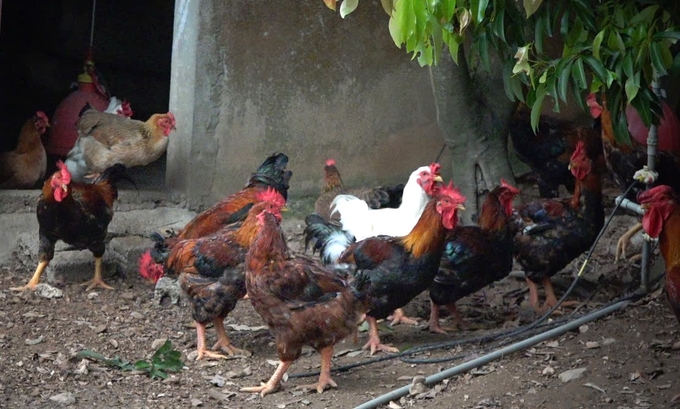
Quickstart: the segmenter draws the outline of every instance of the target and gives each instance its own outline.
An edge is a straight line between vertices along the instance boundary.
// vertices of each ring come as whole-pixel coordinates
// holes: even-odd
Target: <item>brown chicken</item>
[[[108,226],[113,216],[113,205],[117,197],[116,181],[125,177],[125,166],[117,165],[105,170],[93,184],[83,184],[71,181],[71,176],[65,164],[60,161],[57,164],[58,170],[44,184],[36,210],[39,226],[39,264],[30,281],[25,286],[12,288],[13,291],[34,290],[39,282],[41,275],[54,256],[55,245],[58,240],[77,247],[90,249],[95,258],[95,269],[94,278],[82,285],[88,285],[87,290],[99,287],[107,289],[113,289],[102,280],[102,257],[105,251],[105,239]]]
[[[678,195],[667,185],[661,185],[642,192],[638,196],[638,200],[645,212],[642,221],[643,228],[650,237],[659,239],[660,251],[665,263],[666,272],[665,281],[665,288],[668,300],[676,317],[680,323],[680,208]]]
[[[480,226],[458,226],[448,233],[439,271],[430,287],[431,311],[429,326],[430,332],[445,333],[439,322],[439,314],[440,306],[446,306],[453,316],[457,325],[463,323],[455,304],[459,299],[470,295],[495,282],[504,278],[511,272],[513,265],[513,238],[516,230],[511,222],[513,211],[512,201],[521,192],[501,179],[501,184],[489,192],[482,206],[478,222]]]
[[[606,98],[603,98],[602,104],[598,103],[596,95],[590,94],[587,101],[591,114],[595,120],[601,121],[603,151],[606,164],[612,177],[623,193],[634,181],[635,174],[647,164],[647,151],[646,144],[647,132],[643,122],[635,110],[626,109],[626,116],[631,137],[631,144],[627,145],[617,141],[610,111],[607,107]],[[669,116],[663,118],[658,128],[658,146],[655,169],[658,173],[658,178],[654,181],[653,185],[667,185],[676,191],[680,191],[680,125],[677,118],[670,109],[663,109],[664,115]],[[626,257],[625,251],[630,238],[641,229],[642,225],[638,223],[622,236],[617,243],[616,260],[621,256]],[[630,192],[627,198],[633,200],[643,188],[643,184],[637,184]]]
[[[383,207],[398,207],[401,201],[404,185],[400,185],[392,187],[356,188],[349,188],[344,185],[339,171],[336,166],[336,162],[332,159],[327,159],[324,169],[325,174],[324,181],[324,185],[320,194],[315,203],[315,213],[321,217],[325,222],[332,222],[338,226],[340,222],[340,217],[339,213],[330,214],[332,211],[331,204],[337,195],[344,194],[353,195],[366,202],[370,208],[377,209]]]
[[[95,109],[88,104],[81,111],[77,125],[78,137],[74,146],[69,153],[65,162],[75,181],[84,181],[86,177],[91,177],[116,164],[121,164],[127,167],[144,166],[156,160],[166,151],[168,144],[168,136],[176,127],[175,117],[171,112],[153,115],[145,122],[114,114],[101,112]]]
[[[389,352],[399,352],[396,348],[381,344],[376,320],[386,318],[395,310],[396,320],[402,320],[400,309],[432,284],[434,278],[438,271],[444,248],[446,232],[456,227],[457,219],[457,210],[462,209],[465,198],[450,184],[435,189],[433,198],[428,201],[415,226],[408,235],[401,237],[378,236],[369,238],[356,242],[353,236],[336,226],[328,225],[324,228],[305,229],[306,243],[314,241],[314,249],[319,250],[325,260],[329,259],[329,253],[341,252],[334,268],[339,269],[346,266],[355,271],[348,273],[354,277],[353,285],[357,285],[358,291],[366,294],[369,307],[366,318],[369,324],[369,339],[363,349],[370,349],[372,355],[379,350]]]
[[[260,229],[246,256],[246,287],[253,306],[262,317],[274,335],[280,364],[268,381],[261,386],[241,388],[245,392],[259,393],[263,396],[276,390],[282,377],[295,360],[299,358],[303,346],[309,345],[321,354],[320,376],[317,383],[298,387],[316,389],[320,394],[328,387],[338,386],[331,377],[330,370],[334,345],[349,335],[355,333],[359,316],[365,308],[360,295],[317,261],[303,256],[292,256],[289,252],[283,232],[280,227],[280,213],[265,211],[259,215]]]
[[[33,188],[38,182],[42,181],[45,175],[47,164],[47,159],[46,152],[42,143],[41,137],[50,125],[47,117],[43,111],[37,111],[35,116],[26,121],[22,127],[16,147],[13,151],[0,153],[0,188],[5,189],[28,188]]]
[[[175,244],[184,239],[198,238],[212,234],[219,230],[224,226],[231,223],[244,220],[251,205],[260,201],[261,193],[272,187],[286,199],[292,172],[285,169],[288,163],[288,157],[282,153],[277,153],[268,157],[250,177],[245,187],[240,191],[225,198],[196,216],[176,235],[165,238],[159,234],[155,234],[151,237],[156,243],[150,254],[155,263],[162,265]],[[151,261],[147,256],[145,262],[147,268],[160,270],[163,266],[147,266]]]
[[[579,142],[571,158],[570,169],[576,180],[574,194],[571,198],[559,199],[539,199],[520,205],[517,210],[521,220],[520,230],[514,238],[514,256],[525,272],[530,294],[530,302],[535,311],[542,312],[554,306],[557,302],[550,278],[561,270],[574,259],[590,248],[604,224],[604,211],[602,203],[602,188],[600,175],[593,170],[593,161],[587,157],[584,144]],[[546,297],[543,307],[539,307],[539,300],[537,283],[542,283]]]
[[[185,239],[176,244],[169,254],[161,272],[146,267],[141,272],[142,276],[155,282],[162,276],[163,271],[170,275],[178,274],[180,286],[190,301],[192,309],[192,316],[196,323],[197,335],[197,361],[205,357],[217,359],[226,359],[224,355],[207,350],[205,340],[206,324],[213,322],[217,335],[217,342],[212,349],[220,349],[231,356],[236,354],[249,355],[246,351],[240,350],[232,345],[225,330],[223,321],[236,305],[237,301],[243,298],[246,294],[244,267],[245,256],[258,231],[257,216],[263,211],[279,213],[285,204],[285,199],[272,188],[259,193],[259,202],[251,207],[245,220],[241,223],[227,225],[211,235],[195,239]]]

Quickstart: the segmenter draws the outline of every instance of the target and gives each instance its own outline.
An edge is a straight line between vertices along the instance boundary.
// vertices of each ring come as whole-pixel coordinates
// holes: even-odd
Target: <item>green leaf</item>
[[[538,127],[543,101],[547,93],[545,84],[540,84],[536,89],[536,98],[532,105],[531,110],[531,123],[532,129],[536,132]]]
[[[663,76],[667,74],[666,67],[662,53],[660,45],[656,42],[652,42],[650,45],[650,56],[653,68],[659,76]]]
[[[582,24],[589,30],[594,32],[598,30],[597,29],[595,23],[595,19],[594,10],[591,6],[589,1],[585,0],[570,0],[570,5],[572,5],[578,21]]]
[[[628,77],[625,83],[625,92],[628,100],[631,101],[635,98],[639,90],[639,85],[638,85],[633,77]]]
[[[486,70],[490,70],[490,63],[488,42],[488,38],[485,32],[481,32],[477,37],[478,52],[483,66]]]
[[[526,18],[528,18],[537,11],[540,6],[541,6],[542,0],[523,0],[523,3],[526,14]]]
[[[394,8],[393,1],[394,0],[380,0],[381,2],[381,4],[384,10],[388,15],[392,16],[392,12]]]
[[[484,19],[489,0],[470,0],[470,6],[472,14],[473,19],[477,24],[481,23]]]
[[[547,13],[541,13],[536,20],[536,23],[534,31],[534,45],[536,50],[539,54],[543,54],[543,48],[545,41],[545,35],[547,31],[548,19]]]
[[[151,363],[145,360],[140,360],[134,363],[134,369],[137,370],[145,371],[152,367]]]
[[[606,33],[606,29],[602,29],[595,37],[593,41],[592,48],[592,52],[594,57],[599,60],[601,59],[600,54],[600,47]]]
[[[662,31],[664,32],[659,32],[655,34],[654,38],[657,39],[667,38],[669,39],[680,40],[680,31]]]
[[[342,18],[344,18],[351,13],[357,8],[359,1],[360,0],[343,0],[340,7],[340,14]]]
[[[607,81],[608,74],[606,69],[602,63],[598,59],[593,56],[589,55],[583,55],[582,57],[585,61],[591,68],[600,81],[605,82]]]
[[[405,42],[403,34],[399,23],[393,14],[389,21],[388,26],[390,34],[395,44],[399,48],[401,48],[402,44]]]
[[[563,59],[558,65],[556,70],[558,77],[558,96],[563,102],[567,102],[567,91],[569,83],[571,76],[571,68],[573,64],[573,59]],[[562,64],[563,60],[566,63]]]
[[[582,58],[576,58],[572,67],[572,75],[574,79],[574,82],[577,87],[581,89],[586,89],[587,83],[583,62]]]
[[[637,14],[629,21],[629,25],[634,26],[643,23],[647,25],[651,25],[653,23],[655,15],[659,7],[658,5],[652,5],[647,7]]]
[[[615,30],[611,30],[609,35],[607,44],[610,49],[617,50],[621,52],[625,52],[625,45],[621,36],[619,32]]]

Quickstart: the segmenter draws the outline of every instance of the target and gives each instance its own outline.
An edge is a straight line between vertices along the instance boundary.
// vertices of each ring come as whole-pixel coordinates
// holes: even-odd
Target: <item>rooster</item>
[[[42,180],[45,175],[47,164],[47,159],[46,152],[41,140],[41,136],[45,133],[47,128],[50,126],[48,118],[43,111],[37,111],[35,116],[26,121],[21,129],[16,148],[12,151],[0,153],[0,188],[5,189],[28,188],[33,188],[36,184]]]
[[[501,185],[493,189],[487,196],[482,206],[478,222],[480,226],[459,226],[448,233],[444,251],[439,270],[429,290],[431,302],[431,313],[429,323],[430,332],[447,333],[439,324],[439,307],[445,305],[453,315],[457,324],[462,322],[455,303],[460,299],[478,291],[490,284],[506,277],[513,268],[513,238],[515,230],[511,224],[513,210],[512,203],[515,197],[521,192],[501,179]]]
[[[119,164],[107,169],[91,184],[72,182],[70,172],[64,163],[60,161],[57,164],[58,169],[44,184],[36,210],[39,227],[39,263],[34,274],[28,283],[21,287],[11,288],[15,291],[35,290],[42,274],[54,256],[55,244],[59,239],[73,246],[90,249],[95,259],[95,270],[93,279],[82,285],[88,285],[87,290],[95,288],[114,289],[102,280],[102,257],[105,251],[105,239],[108,226],[113,216],[113,205],[117,197],[116,181],[125,177],[125,167]]]
[[[638,201],[645,212],[642,220],[642,224],[645,231],[650,237],[659,239],[660,251],[665,263],[666,272],[665,283],[665,288],[668,299],[675,316],[680,323],[680,231],[680,208],[678,195],[668,185],[660,185],[638,194]]]
[[[338,195],[332,202],[333,213],[339,213],[342,228],[358,240],[381,235],[394,236],[403,236],[409,233],[414,227],[425,207],[429,199],[435,192],[437,184],[443,180],[439,174],[440,166],[437,162],[428,166],[424,166],[413,171],[403,189],[402,202],[398,208],[371,209],[363,200],[351,195]]]
[[[599,174],[593,170],[593,164],[586,154],[584,144],[580,141],[571,157],[569,168],[576,179],[574,195],[566,199],[540,199],[520,205],[517,212],[521,218],[520,232],[514,238],[514,257],[525,271],[527,283],[529,287],[531,305],[538,312],[551,308],[557,301],[550,279],[555,274],[561,270],[570,262],[590,247],[604,224],[604,212],[602,202],[602,188]],[[546,298],[543,307],[539,307],[537,283],[542,283],[545,290]]]
[[[529,112],[525,105],[521,104],[510,122],[510,133],[514,149],[520,159],[529,166],[536,177],[540,196],[546,198],[555,198],[559,196],[559,185],[565,186],[569,192],[573,192],[574,186],[574,179],[568,169],[569,160],[578,141],[584,141],[589,155],[594,161],[596,166],[604,168],[604,162],[600,132],[598,124],[590,127],[579,126],[572,123],[547,116],[540,116],[538,127],[535,133],[530,123]]]
[[[331,216],[331,204],[336,197],[341,194],[353,195],[366,202],[371,209],[378,209],[384,207],[398,207],[403,193],[403,185],[392,187],[358,188],[349,188],[344,185],[340,174],[333,159],[328,159],[325,164],[324,171],[325,172],[324,185],[321,193],[315,202],[315,213],[321,217],[325,222],[332,222],[339,224],[339,214],[336,213]]]
[[[446,232],[454,228],[458,220],[456,211],[464,209],[463,205],[465,198],[450,184],[437,189],[435,196],[429,201],[413,229],[404,237],[392,237],[384,236],[372,237],[356,242],[351,236],[340,234],[331,226],[325,230],[306,231],[306,238],[308,242],[315,238],[315,246],[324,254],[328,247],[334,247],[334,251],[344,248],[336,264],[336,268],[347,266],[354,269],[352,282],[361,284],[360,292],[367,294],[369,306],[366,318],[369,324],[369,341],[363,346],[373,354],[377,351],[398,352],[396,348],[381,344],[376,320],[386,318],[394,310],[396,316],[401,308],[431,285],[438,271],[444,248]]]
[[[320,393],[329,387],[338,387],[329,374],[334,345],[349,335],[355,333],[359,316],[365,309],[362,296],[333,273],[325,269],[319,262],[307,257],[290,255],[280,224],[281,214],[267,209],[258,216],[260,226],[257,235],[246,256],[246,286],[249,297],[254,308],[267,324],[274,336],[280,363],[271,378],[261,386],[241,388],[243,392],[259,393],[263,396],[276,390],[282,377],[295,360],[300,357],[303,346],[308,345],[318,351],[321,357],[320,375],[317,383],[298,387],[315,389]]]
[[[285,199],[272,188],[260,192],[258,198],[259,202],[251,207],[245,220],[239,224],[229,224],[211,235],[193,239],[186,239],[177,243],[169,254],[162,270],[149,269],[149,254],[143,255],[141,271],[142,276],[155,282],[165,274],[178,274],[180,286],[190,301],[192,308],[192,316],[196,323],[197,337],[197,361],[205,357],[216,359],[226,359],[224,355],[207,350],[205,343],[205,334],[206,324],[212,322],[218,335],[218,341],[212,349],[220,349],[231,356],[237,354],[248,355],[248,353],[233,346],[225,330],[223,322],[226,317],[235,307],[237,302],[246,295],[244,264],[246,253],[253,241],[258,230],[257,217],[263,211],[279,213],[285,204]]]
[[[200,213],[188,223],[184,227],[177,235],[164,238],[159,233],[151,236],[155,243],[154,248],[149,252],[155,263],[162,265],[175,244],[182,240],[203,237],[216,232],[226,225],[244,219],[251,205],[260,201],[261,193],[272,187],[286,199],[292,172],[286,169],[288,158],[284,153],[276,153],[267,158],[250,177],[245,187],[240,191],[225,198],[206,210]],[[147,256],[145,263],[147,267],[152,262]],[[161,270],[163,266],[152,266],[157,270]]]
[[[591,93],[587,99],[587,104],[594,119],[601,122],[603,147],[606,164],[617,186],[624,192],[636,178],[636,172],[647,165],[647,157],[646,140],[648,131],[638,114],[632,107],[627,107],[626,112],[628,127],[631,137],[631,145],[619,143],[616,139],[611,114],[607,108],[606,99],[600,105],[595,94]],[[658,128],[658,148],[655,169],[658,173],[658,177],[654,181],[654,185],[668,185],[676,191],[680,191],[680,122],[665,102],[662,107],[663,117]],[[626,257],[625,251],[630,238],[641,229],[642,225],[638,223],[622,236],[617,243],[616,257],[617,261],[621,256]],[[642,189],[642,183],[632,189],[627,199],[633,200]]]
[[[81,182],[98,174],[107,168],[117,164],[121,164],[127,167],[144,166],[156,160],[166,151],[168,144],[168,137],[172,131],[176,129],[176,123],[174,115],[170,112],[162,114],[154,114],[145,122],[110,113],[100,112],[88,104],[80,112],[77,125],[78,137],[65,162],[75,181]]]

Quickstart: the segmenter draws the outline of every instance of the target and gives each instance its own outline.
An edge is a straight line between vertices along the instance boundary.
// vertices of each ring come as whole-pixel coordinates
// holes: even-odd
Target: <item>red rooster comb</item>
[[[502,177],[501,179],[501,186],[505,188],[511,193],[515,195],[519,194],[520,192],[521,191],[517,188],[511,185],[505,181]]]
[[[439,163],[438,163],[435,162],[430,165],[429,164],[430,170],[430,171],[432,174],[433,175],[439,175],[441,166]]]
[[[585,145],[583,141],[578,141],[576,145],[575,149],[571,157],[572,162],[573,161],[581,161],[587,158]]]
[[[326,166],[334,166],[336,163],[334,159],[327,159],[325,163]]]
[[[164,270],[162,265],[155,263],[155,262],[150,254],[150,251],[145,251],[147,252],[143,253],[139,260],[139,272],[141,276],[149,282],[156,283],[160,278],[164,276]]]
[[[37,111],[36,113],[36,117],[46,122],[47,125],[49,125],[49,121],[47,115],[42,111]]]
[[[439,196],[446,196],[450,198],[453,202],[459,205],[463,205],[466,199],[454,185],[451,180],[448,185],[443,185],[439,190]]]
[[[660,200],[667,199],[675,199],[675,194],[672,188],[666,185],[659,185],[648,190],[640,192],[637,197],[639,204],[647,204],[655,202]]]
[[[279,207],[285,207],[286,201],[281,194],[277,192],[274,188],[270,187],[263,191],[258,194],[258,199],[263,202],[267,202]]]
[[[168,111],[166,115],[167,115],[170,120],[173,127],[176,126],[176,121],[175,117],[173,113]]]
[[[589,107],[590,111],[592,117],[596,119],[600,117],[603,111],[603,107],[598,103],[596,94],[594,93],[590,93],[586,99],[586,105]]]

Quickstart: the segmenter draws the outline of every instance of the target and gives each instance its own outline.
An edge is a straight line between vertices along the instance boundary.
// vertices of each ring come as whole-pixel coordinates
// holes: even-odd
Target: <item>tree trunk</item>
[[[480,196],[497,186],[502,178],[514,185],[514,178],[507,154],[507,142],[509,122],[517,103],[509,100],[504,91],[503,72],[503,64],[495,55],[492,59],[490,72],[483,69],[470,70],[461,46],[461,52],[458,66],[452,59],[448,51],[443,52],[439,64],[430,68],[430,75],[436,103],[438,124],[445,135],[445,141],[452,154],[453,175],[454,183],[466,198],[466,211],[462,212],[461,222],[466,225],[473,224],[473,215],[477,214],[481,206]]]

